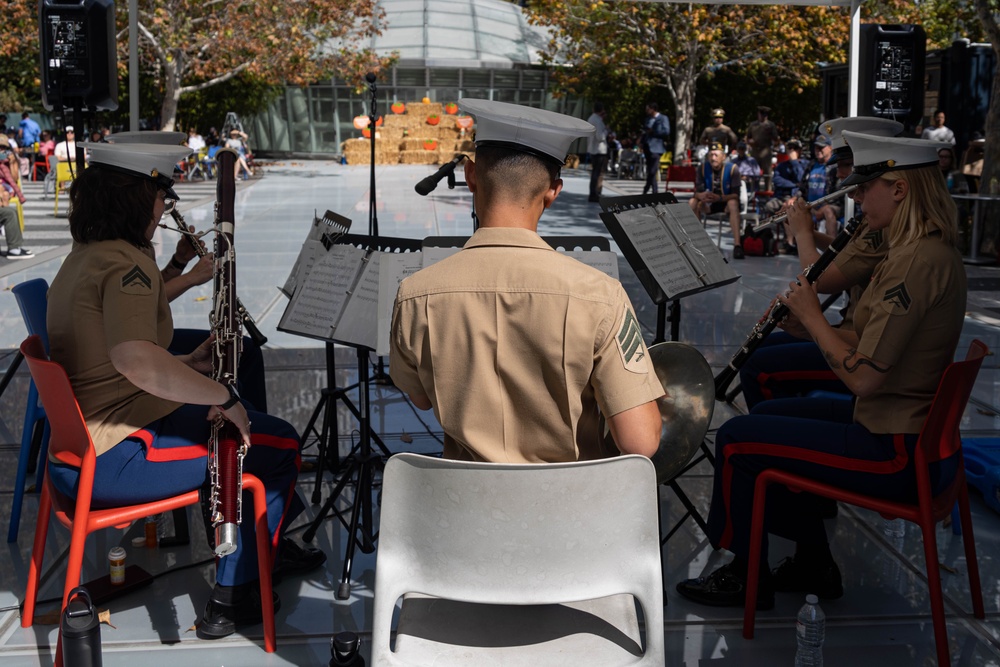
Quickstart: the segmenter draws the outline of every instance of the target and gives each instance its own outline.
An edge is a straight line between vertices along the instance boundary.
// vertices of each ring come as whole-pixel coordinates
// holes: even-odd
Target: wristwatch
[[[217,406],[224,411],[228,410],[238,403],[240,399],[240,397],[234,385],[224,384],[225,388],[229,391],[230,397],[227,401]]]

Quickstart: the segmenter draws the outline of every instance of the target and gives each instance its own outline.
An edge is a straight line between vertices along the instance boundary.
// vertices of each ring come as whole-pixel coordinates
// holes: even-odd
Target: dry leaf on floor
[[[118,629],[111,622],[111,617],[110,610],[106,609],[98,612],[98,618],[99,622],[107,625],[113,629]]]
[[[405,443],[409,444],[413,442],[413,438],[409,434],[404,431],[400,436],[400,440]]]

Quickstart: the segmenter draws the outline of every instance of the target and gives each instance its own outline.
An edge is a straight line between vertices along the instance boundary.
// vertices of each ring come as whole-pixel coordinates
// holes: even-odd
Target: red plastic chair
[[[21,625],[29,628],[33,622],[51,509],[62,524],[72,531],[61,610],[65,609],[70,591],[79,585],[86,539],[89,534],[104,528],[124,528],[134,521],[156,514],[200,503],[198,490],[148,503],[104,509],[92,509],[90,505],[93,489],[96,455],[92,440],[65,371],[58,363],[48,360],[38,335],[27,337],[20,347],[42,400],[51,426],[49,456],[61,462],[81,468],[76,500],[60,494],[51,484],[51,475],[46,475],[42,490]],[[243,488],[252,492],[256,531],[265,641],[265,652],[275,652],[276,643],[271,574],[272,554],[267,526],[266,499],[262,482],[253,475],[243,474]],[[56,665],[61,665],[61,634],[56,653]]]
[[[922,532],[933,621],[939,667],[950,665],[935,529],[935,523],[950,515],[954,506],[958,501],[975,618],[983,619],[985,614],[968,497],[964,463],[962,458],[959,425],[983,359],[990,351],[980,340],[972,340],[965,361],[954,362],[947,367],[939,383],[932,406],[920,433],[914,456],[918,504],[901,503],[863,495],[777,469],[768,469],[758,475],[755,486],[746,600],[744,616],[743,636],[751,640],[754,634],[755,608],[758,586],[758,574],[767,485],[779,482],[797,491],[804,491],[876,511],[888,519],[901,518],[919,525]],[[932,498],[928,466],[958,452],[958,469],[952,484],[938,496]]]

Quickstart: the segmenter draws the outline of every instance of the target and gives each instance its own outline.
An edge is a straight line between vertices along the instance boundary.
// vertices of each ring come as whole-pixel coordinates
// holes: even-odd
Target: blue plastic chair
[[[14,543],[17,539],[24,492],[33,443],[39,421],[43,422],[41,440],[39,444],[39,463],[37,467],[36,489],[40,489],[43,482],[50,432],[49,424],[33,380],[30,381],[21,442],[7,541]],[[46,324],[47,297],[48,283],[45,279],[33,279],[17,285],[12,288],[29,335],[38,334],[47,354],[49,347]]]

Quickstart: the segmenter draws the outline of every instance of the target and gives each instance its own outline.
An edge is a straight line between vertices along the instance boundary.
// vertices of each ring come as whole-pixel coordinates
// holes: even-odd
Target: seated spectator
[[[774,197],[765,204],[765,212],[769,215],[773,215],[779,212],[783,205],[791,198],[793,193],[804,178],[807,164],[805,160],[800,159],[801,151],[801,145],[797,140],[793,139],[787,142],[786,147],[787,160],[778,163],[775,167],[772,180]]]
[[[0,227],[3,227],[7,245],[6,258],[11,259],[24,259],[33,257],[33,253],[22,246],[23,239],[17,214],[15,208],[9,205],[10,196],[5,189],[0,188]]]
[[[25,197],[21,189],[17,175],[19,167],[17,156],[6,135],[0,135],[0,188],[6,192],[15,195],[22,204],[26,201]]]
[[[756,191],[762,171],[761,167],[754,157],[747,155],[747,143],[744,141],[740,141],[736,144],[737,156],[732,161],[736,166],[744,182],[748,183],[748,188]]]
[[[945,179],[949,193],[967,193],[969,189],[965,175],[956,167],[956,157],[954,149],[950,146],[946,146],[938,150],[938,165],[942,175]]]
[[[53,154],[56,144],[52,137],[52,133],[47,130],[43,130],[40,136],[40,141],[39,152],[45,156]]]
[[[688,202],[695,215],[727,212],[734,242],[733,259],[744,259],[744,252],[741,244],[740,225],[740,174],[733,163],[725,160],[724,148],[720,142],[711,144],[707,159],[697,171],[696,180],[696,192]]]
[[[64,140],[57,143],[54,150],[54,154],[59,162],[75,161],[76,157],[76,147],[74,126],[66,126],[66,132]]]
[[[206,147],[206,143],[203,137],[198,133],[196,128],[193,127],[189,129],[187,143],[188,148],[196,152]]]
[[[831,142],[829,137],[820,133],[815,136],[813,147],[813,158],[806,167],[804,179],[800,182],[797,195],[802,196],[809,203],[835,191],[837,179],[835,167],[827,164],[832,154]],[[832,237],[837,234],[839,224],[838,219],[842,216],[843,204],[829,203],[811,209],[814,222],[820,224],[823,232]]]

